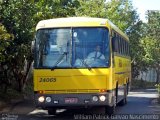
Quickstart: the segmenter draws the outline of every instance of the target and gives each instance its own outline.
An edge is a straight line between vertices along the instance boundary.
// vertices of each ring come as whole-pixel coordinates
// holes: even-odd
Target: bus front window
[[[109,33],[107,28],[90,27],[84,28],[86,27],[75,28],[62,28],[42,29],[38,30],[36,36],[36,40],[35,44],[36,48],[35,55],[35,67],[38,68],[46,68],[50,69],[61,68],[88,68],[105,67],[109,67],[109,58],[110,54],[109,49]]]
[[[36,59],[35,61],[36,67],[41,68],[51,68],[55,69],[52,67],[69,67],[71,66],[70,61],[70,52],[69,50],[71,46],[70,43],[71,39],[71,35],[70,29],[41,29],[43,30],[38,30],[36,38]]]
[[[75,56],[73,57],[74,62],[74,66],[77,67],[84,67],[88,66],[92,68],[97,67],[108,67],[109,65],[109,55],[110,57],[109,50],[109,36],[108,29],[104,28],[75,28],[73,33],[74,53]]]

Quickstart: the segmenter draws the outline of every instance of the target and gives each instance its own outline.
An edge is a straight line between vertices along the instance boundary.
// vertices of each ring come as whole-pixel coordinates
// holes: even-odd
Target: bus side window
[[[127,56],[128,55],[127,50],[127,41],[125,39],[125,55]]]
[[[118,43],[116,33],[115,35],[112,39],[112,48],[113,52],[118,52]]]
[[[121,48],[122,52],[122,55],[124,55],[124,42],[121,36],[121,40],[122,50]]]
[[[126,40],[124,39],[123,38],[124,42],[124,55],[127,56],[126,44]]]
[[[120,36],[121,46],[121,54],[122,56],[124,52],[123,51],[123,41],[121,37]]]
[[[112,37],[112,51],[115,51],[115,37]]]
[[[124,39],[123,38],[124,42],[124,54],[126,57],[126,40]]]
[[[124,50],[125,47],[124,40],[125,39],[121,38],[122,42],[122,54],[125,55],[125,48]]]
[[[116,34],[115,41],[115,52],[118,52],[119,48],[118,43],[118,36]]]
[[[120,36],[118,36],[119,46],[119,53],[122,54],[122,44]]]

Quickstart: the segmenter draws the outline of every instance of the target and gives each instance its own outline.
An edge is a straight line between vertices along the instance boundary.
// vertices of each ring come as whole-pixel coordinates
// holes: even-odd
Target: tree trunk
[[[27,80],[30,78],[33,64],[33,61],[29,61],[31,62],[28,62],[26,73],[26,76],[25,74],[23,85],[22,90],[24,90],[26,86]]]

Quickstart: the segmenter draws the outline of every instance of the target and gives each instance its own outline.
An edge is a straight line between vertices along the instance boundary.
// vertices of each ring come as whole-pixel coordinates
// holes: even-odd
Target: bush
[[[0,101],[4,101],[6,103],[10,103],[12,99],[22,99],[23,97],[23,95],[15,90],[10,88],[8,89],[7,90],[5,94],[3,91],[0,91]]]
[[[150,82],[142,80],[137,80],[135,79],[131,81],[131,89],[142,89],[151,88],[155,88],[155,84],[157,83],[153,82]]]
[[[160,83],[155,85],[158,92],[158,103],[160,103]]]

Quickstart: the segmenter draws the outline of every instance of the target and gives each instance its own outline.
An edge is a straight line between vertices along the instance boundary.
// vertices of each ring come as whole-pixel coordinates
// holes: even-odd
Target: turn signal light
[[[46,91],[40,91],[37,93],[42,94],[46,93],[44,92]]]
[[[104,89],[100,89],[100,92],[106,92],[108,91]]]

